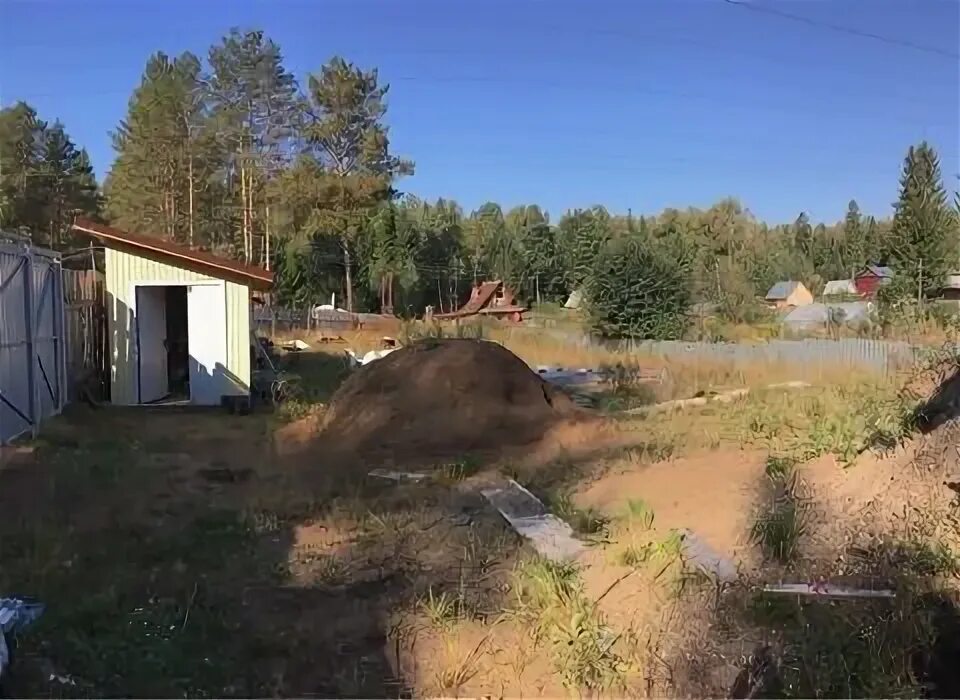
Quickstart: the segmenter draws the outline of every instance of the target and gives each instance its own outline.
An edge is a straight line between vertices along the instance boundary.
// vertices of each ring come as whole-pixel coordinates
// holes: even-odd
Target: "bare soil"
[[[427,340],[401,349],[356,371],[332,397],[320,441],[344,454],[398,463],[411,462],[424,463],[453,456],[532,445],[559,423],[583,416],[567,395],[552,388],[509,350],[493,342],[463,339]]]
[[[592,507],[613,515],[624,513],[630,500],[642,500],[654,511],[656,528],[661,531],[690,529],[719,553],[735,558],[746,556],[749,550],[747,538],[756,507],[759,488],[763,479],[766,454],[758,451],[732,450],[718,450],[679,458],[643,466],[633,465],[622,471],[612,471],[588,486],[576,499],[582,507]]]

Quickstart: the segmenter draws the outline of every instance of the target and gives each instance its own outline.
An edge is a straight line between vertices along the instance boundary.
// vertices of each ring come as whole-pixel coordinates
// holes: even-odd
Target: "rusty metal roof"
[[[272,288],[274,279],[272,272],[258,267],[241,263],[208,252],[169,242],[155,237],[123,231],[78,216],[73,223],[73,230],[95,237],[107,247],[119,249],[150,259],[155,259],[219,279],[225,279],[243,284],[255,290],[266,291]]]

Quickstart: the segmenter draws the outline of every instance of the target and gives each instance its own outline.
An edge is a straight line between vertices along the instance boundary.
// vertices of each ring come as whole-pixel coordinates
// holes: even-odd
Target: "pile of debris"
[[[358,369],[340,388],[331,400],[324,431],[324,442],[363,457],[381,456],[392,462],[417,461],[424,463],[434,458],[530,444],[539,440],[556,423],[579,414],[570,398],[543,380],[513,353],[496,343],[464,339],[427,340],[402,348]]]

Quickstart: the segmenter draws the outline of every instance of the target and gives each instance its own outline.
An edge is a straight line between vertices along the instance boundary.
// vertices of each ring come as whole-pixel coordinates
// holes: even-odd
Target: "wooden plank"
[[[510,480],[505,485],[482,489],[481,493],[500,513],[512,528],[521,536],[530,541],[536,552],[545,558],[555,561],[574,559],[584,551],[584,544],[574,537],[572,529],[568,523],[547,512],[546,506],[535,496],[514,480]]]
[[[890,599],[896,597],[896,593],[889,589],[872,589],[856,588],[840,585],[834,585],[827,582],[811,582],[807,583],[786,583],[765,585],[762,589],[764,593],[796,595],[835,599]]]

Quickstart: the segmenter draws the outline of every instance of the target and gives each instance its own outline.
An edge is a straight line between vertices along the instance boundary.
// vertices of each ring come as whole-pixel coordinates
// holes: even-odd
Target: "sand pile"
[[[568,396],[550,386],[509,350],[495,343],[477,340],[449,339],[424,341],[399,350],[356,371],[335,393],[330,405],[322,437],[329,439],[334,447],[367,457],[376,457],[397,462],[408,461],[427,463],[438,458],[526,445],[536,442],[554,425],[579,413]]]

